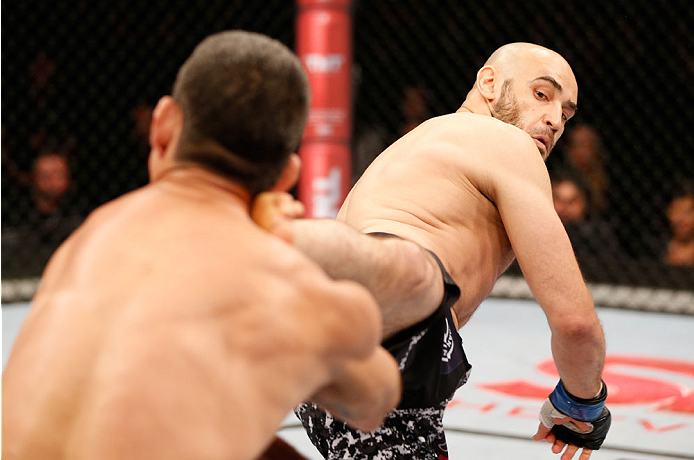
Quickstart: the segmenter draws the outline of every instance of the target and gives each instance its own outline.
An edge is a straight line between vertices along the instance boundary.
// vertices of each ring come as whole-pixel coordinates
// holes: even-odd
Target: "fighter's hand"
[[[291,244],[293,240],[293,235],[289,224],[292,219],[303,216],[305,209],[302,203],[294,199],[289,193],[283,192],[263,192],[256,197],[251,207],[251,218],[262,228],[270,232]]]
[[[539,441],[544,440],[552,444],[552,450],[556,455],[566,448],[560,460],[571,460],[579,449],[583,448],[578,460],[589,460],[593,450],[598,450],[604,441],[611,424],[611,416],[609,411],[604,405],[607,395],[607,389],[603,382],[601,392],[594,398],[588,400],[575,397],[566,391],[561,381],[542,406],[540,413],[540,423],[538,430],[533,439]]]
[[[566,450],[561,457],[561,460],[569,460],[573,458],[579,447],[575,445],[567,443],[557,438],[552,431],[552,426],[548,427],[541,422],[536,433],[533,437],[534,440],[539,441],[545,440],[547,442],[553,444],[551,449],[553,453],[558,454],[566,447]],[[589,432],[590,428],[585,422],[578,421],[557,412],[562,417],[552,418],[555,425],[562,425],[568,423],[573,423],[578,429]],[[584,447],[577,460],[588,460],[592,454],[593,450]]]

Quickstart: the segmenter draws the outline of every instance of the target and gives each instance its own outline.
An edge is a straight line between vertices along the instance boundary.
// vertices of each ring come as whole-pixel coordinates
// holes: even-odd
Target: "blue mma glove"
[[[567,443],[580,447],[594,450],[598,450],[604,441],[611,424],[611,414],[605,406],[607,395],[607,388],[603,381],[600,393],[596,397],[589,399],[578,398],[567,392],[560,380],[556,387],[542,406],[540,413],[540,420],[545,427],[550,428],[558,439]],[[583,422],[590,426],[589,431],[583,431],[570,421],[558,426],[554,422],[553,418],[561,418],[567,416]]]

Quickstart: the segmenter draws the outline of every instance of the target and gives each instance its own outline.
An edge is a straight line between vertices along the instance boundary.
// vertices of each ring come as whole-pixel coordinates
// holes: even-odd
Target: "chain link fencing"
[[[686,238],[692,238],[694,213],[678,195],[694,177],[694,11],[685,0],[616,0],[599,4],[571,1],[561,3],[451,0],[354,0],[353,5],[354,47],[354,115],[353,158],[355,179],[389,143],[425,119],[457,110],[485,60],[500,45],[514,41],[531,41],[559,51],[571,63],[579,83],[579,110],[547,163],[555,185],[555,203],[563,216],[586,279],[592,283],[671,292],[694,291],[694,261],[687,265]],[[146,183],[147,129],[152,108],[161,95],[169,93],[178,67],[203,37],[224,29],[239,28],[264,33],[294,47],[296,7],[290,0],[241,1],[237,0],[168,1],[66,2],[32,1],[2,3],[2,280],[37,278],[52,250],[95,207]],[[54,212],[44,213],[36,183],[38,159],[52,156],[66,157],[72,178]],[[561,182],[573,182],[575,187],[558,188]],[[583,200],[584,212],[574,209]],[[517,266],[508,273],[520,275]]]

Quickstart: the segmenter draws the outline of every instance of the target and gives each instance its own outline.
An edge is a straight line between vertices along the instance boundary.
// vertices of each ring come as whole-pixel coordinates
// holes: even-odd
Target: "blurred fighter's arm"
[[[311,284],[311,295],[316,297],[309,299],[309,303],[321,306],[323,314],[332,319],[324,322],[326,328],[322,333],[329,345],[324,357],[331,372],[327,383],[309,399],[330,412],[337,418],[362,431],[370,431],[379,427],[387,414],[395,408],[401,397],[401,379],[397,364],[391,355],[380,344],[383,332],[379,307],[372,295],[362,286],[351,281],[333,281],[326,277],[318,279],[314,277]],[[252,219],[262,227],[288,242],[294,241],[292,226],[285,225],[292,219],[303,215],[303,206],[287,193],[262,193],[255,201],[251,211]]]
[[[388,413],[395,409],[401,398],[401,377],[396,361],[380,344],[382,333],[382,320],[378,304],[366,288],[353,281],[333,281],[324,275],[313,286],[320,294],[315,303],[321,310],[318,314],[325,315],[323,337],[329,348],[324,357],[331,374],[326,384],[311,396],[310,400],[322,406],[337,418],[362,431],[372,431],[379,427]]]
[[[378,346],[370,356],[364,359],[347,361],[337,370],[332,383],[322,389],[312,397],[311,401],[332,413],[335,417],[360,430],[366,432],[374,430],[382,424],[385,416],[394,409],[400,401],[401,391],[400,375],[396,362],[386,350]]]
[[[355,281],[367,288],[378,302],[383,318],[383,339],[390,337],[396,332],[418,322],[432,314],[440,303],[443,296],[443,282],[438,264],[428,252],[413,242],[398,238],[376,238],[365,235],[343,222],[332,219],[295,219],[303,214],[303,206],[287,193],[267,192],[257,196],[251,211],[254,221],[262,227],[294,245],[317,264],[334,279],[346,279]]]

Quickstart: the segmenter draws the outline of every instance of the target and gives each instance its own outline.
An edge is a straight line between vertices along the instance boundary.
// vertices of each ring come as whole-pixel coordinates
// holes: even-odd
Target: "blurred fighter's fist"
[[[251,206],[250,215],[254,222],[262,228],[291,244],[293,240],[293,235],[291,229],[290,220],[297,218],[302,217],[305,211],[304,205],[300,202],[294,199],[289,193],[283,192],[263,192],[256,197]]]

